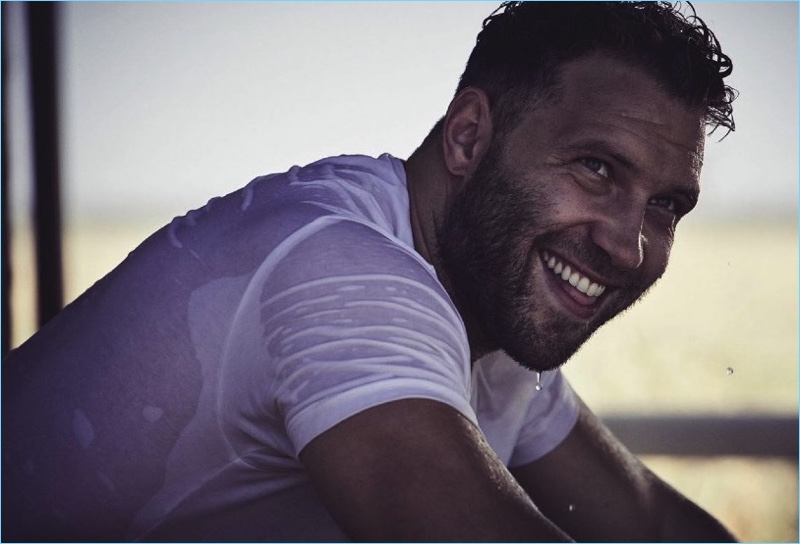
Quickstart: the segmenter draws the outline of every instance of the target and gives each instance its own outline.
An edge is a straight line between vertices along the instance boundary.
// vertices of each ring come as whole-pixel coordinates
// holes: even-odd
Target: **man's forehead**
[[[567,126],[572,124],[583,125],[595,123],[602,124],[617,124],[633,131],[653,132],[690,152],[702,155],[703,141],[705,133],[705,113],[703,107],[690,107],[671,95],[647,70],[603,53],[596,53],[570,61],[563,66],[560,79],[561,98],[545,106],[541,111],[549,110],[555,116],[554,120]]]
[[[669,98],[677,103],[681,103],[651,71],[635,63],[601,52],[595,52],[566,62],[559,70],[559,79],[563,98],[590,102],[598,106],[614,107],[635,106],[630,112],[634,114],[638,111],[647,114],[654,112],[652,104],[639,99],[646,97]],[[701,107],[698,112],[701,116],[703,111]],[[686,109],[694,109],[685,105]]]

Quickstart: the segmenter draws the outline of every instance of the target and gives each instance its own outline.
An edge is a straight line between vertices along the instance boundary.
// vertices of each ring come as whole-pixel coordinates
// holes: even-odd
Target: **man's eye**
[[[675,213],[677,210],[677,204],[675,199],[667,197],[658,197],[650,199],[651,204],[662,208],[670,212]]]
[[[579,160],[586,168],[599,175],[605,178],[609,177],[610,173],[608,165],[604,162],[598,159],[590,158],[583,158]]]

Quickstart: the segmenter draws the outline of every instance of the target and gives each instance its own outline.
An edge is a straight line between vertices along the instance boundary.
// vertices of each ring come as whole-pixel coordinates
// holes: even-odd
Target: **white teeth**
[[[600,297],[607,287],[593,282],[576,271],[572,271],[569,265],[565,265],[555,257],[550,255],[546,252],[542,252],[547,267],[563,280],[568,282],[580,292],[593,297]]]
[[[577,272],[575,272],[570,275],[568,281],[572,286],[577,286],[581,278],[581,277]]]

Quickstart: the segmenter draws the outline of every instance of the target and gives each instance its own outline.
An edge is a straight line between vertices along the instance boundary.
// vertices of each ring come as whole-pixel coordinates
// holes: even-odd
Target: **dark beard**
[[[455,197],[438,234],[438,256],[454,300],[466,322],[471,343],[476,336],[486,343],[479,348],[486,350],[502,349],[524,367],[537,371],[551,370],[563,365],[600,326],[629,307],[644,294],[653,282],[646,282],[638,272],[620,270],[613,266],[609,255],[585,237],[577,238],[554,229],[549,233],[543,218],[555,216],[550,210],[556,205],[543,184],[526,181],[500,164],[498,146],[492,146],[462,191]],[[593,319],[584,325],[552,312],[544,317],[533,288],[534,263],[539,259],[538,248],[550,248],[588,263],[599,273],[621,285],[613,299],[606,301]],[[536,273],[551,273],[539,267]]]

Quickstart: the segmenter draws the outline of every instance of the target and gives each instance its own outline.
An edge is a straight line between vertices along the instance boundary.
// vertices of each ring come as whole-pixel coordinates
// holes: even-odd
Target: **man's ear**
[[[443,148],[445,163],[450,173],[456,176],[462,177],[472,172],[476,167],[489,147],[493,133],[491,114],[488,97],[483,90],[473,87],[467,87],[458,93],[451,102],[444,120],[443,135]]]

